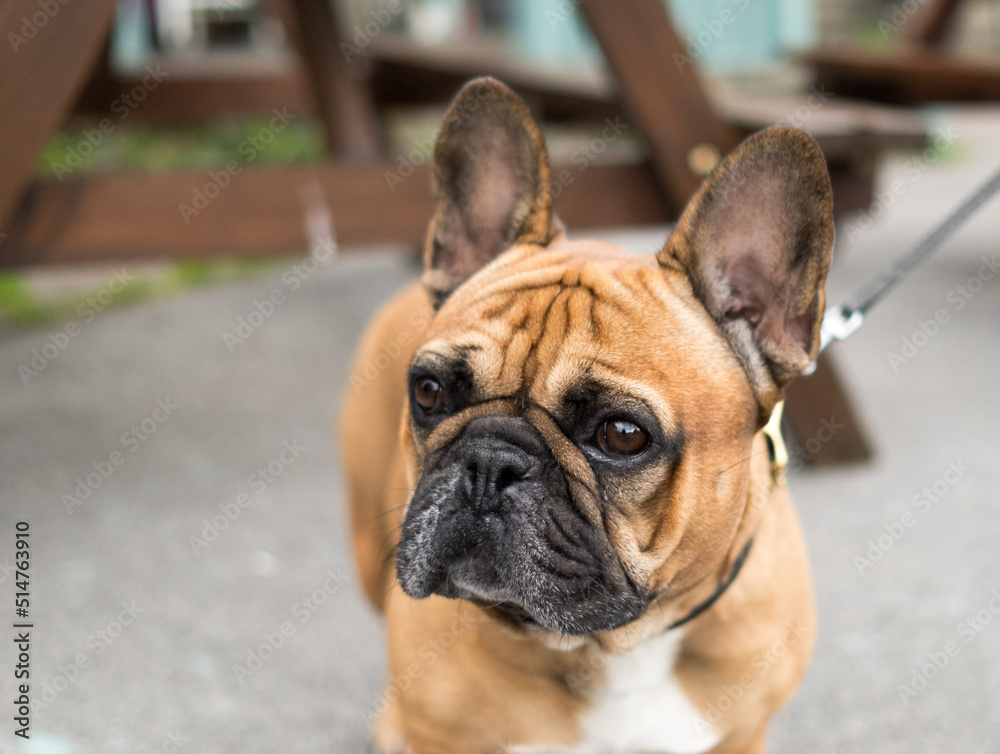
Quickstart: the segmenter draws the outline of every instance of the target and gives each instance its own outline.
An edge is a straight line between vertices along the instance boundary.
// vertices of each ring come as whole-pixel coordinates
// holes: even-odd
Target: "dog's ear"
[[[502,82],[489,77],[472,80],[461,89],[448,110],[435,147],[433,161],[433,186],[435,209],[426,240],[424,284],[436,306],[458,285],[514,243],[548,244],[554,231],[550,205],[551,196],[548,159],[542,134],[522,100]]]
[[[819,147],[803,130],[778,126],[750,136],[717,167],[696,193],[658,257],[662,266],[685,271],[697,296],[722,329],[744,367],[757,394],[765,420],[781,395],[781,390],[817,356],[825,298],[823,287],[831,259],[834,234],[831,187],[825,161]]]

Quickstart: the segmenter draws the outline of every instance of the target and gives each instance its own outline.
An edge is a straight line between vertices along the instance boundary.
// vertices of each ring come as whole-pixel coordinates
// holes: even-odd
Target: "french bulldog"
[[[499,754],[509,752],[743,754],[763,752],[770,718],[789,699],[805,671],[814,645],[814,604],[804,538],[764,429],[780,404],[785,386],[816,358],[833,237],[832,197],[825,161],[815,142],[801,130],[777,126],[749,137],[713,169],[656,255],[638,256],[603,241],[569,238],[551,207],[550,170],[542,133],[523,102],[504,84],[486,77],[466,84],[446,114],[433,155],[434,212],[425,243],[425,274],[378,313],[362,340],[341,419],[357,567],[367,596],[387,617],[390,685],[374,706],[373,746],[381,754]]]

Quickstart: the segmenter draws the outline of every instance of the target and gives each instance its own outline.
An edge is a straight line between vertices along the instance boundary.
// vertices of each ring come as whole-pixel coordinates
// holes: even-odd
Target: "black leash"
[[[820,352],[835,340],[844,340],[859,328],[868,310],[882,298],[918,265],[927,258],[980,208],[1000,191],[1000,169],[992,177],[904,256],[859,290],[842,305],[830,307],[825,313],[821,329]]]

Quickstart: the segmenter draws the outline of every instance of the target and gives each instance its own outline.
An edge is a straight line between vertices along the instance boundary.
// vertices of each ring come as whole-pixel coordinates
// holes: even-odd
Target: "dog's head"
[[[550,208],[549,168],[543,138],[523,103],[508,88],[493,79],[478,79],[463,87],[446,116],[433,156],[436,208],[427,239],[424,282],[438,309],[410,365],[404,441],[415,489],[406,514],[396,559],[402,590],[415,599],[435,594],[491,605],[520,624],[576,635],[612,630],[640,620],[654,603],[662,608],[702,585],[715,584],[751,535],[759,507],[751,504],[751,481],[768,471],[759,433],[788,382],[816,357],[833,236],[831,192],[823,155],[808,135],[793,128],[773,128],[750,137],[717,167],[692,200],[673,233],[656,255],[638,258],[604,242],[567,240]]]

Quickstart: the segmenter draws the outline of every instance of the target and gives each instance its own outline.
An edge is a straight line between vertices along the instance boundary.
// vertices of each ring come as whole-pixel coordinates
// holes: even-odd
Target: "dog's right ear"
[[[548,244],[554,233],[550,204],[551,200],[548,159],[542,134],[523,101],[506,85],[490,77],[472,80],[461,89],[448,110],[435,147],[433,159],[433,188],[435,209],[426,240],[424,284],[437,307],[453,289],[513,244]]]

